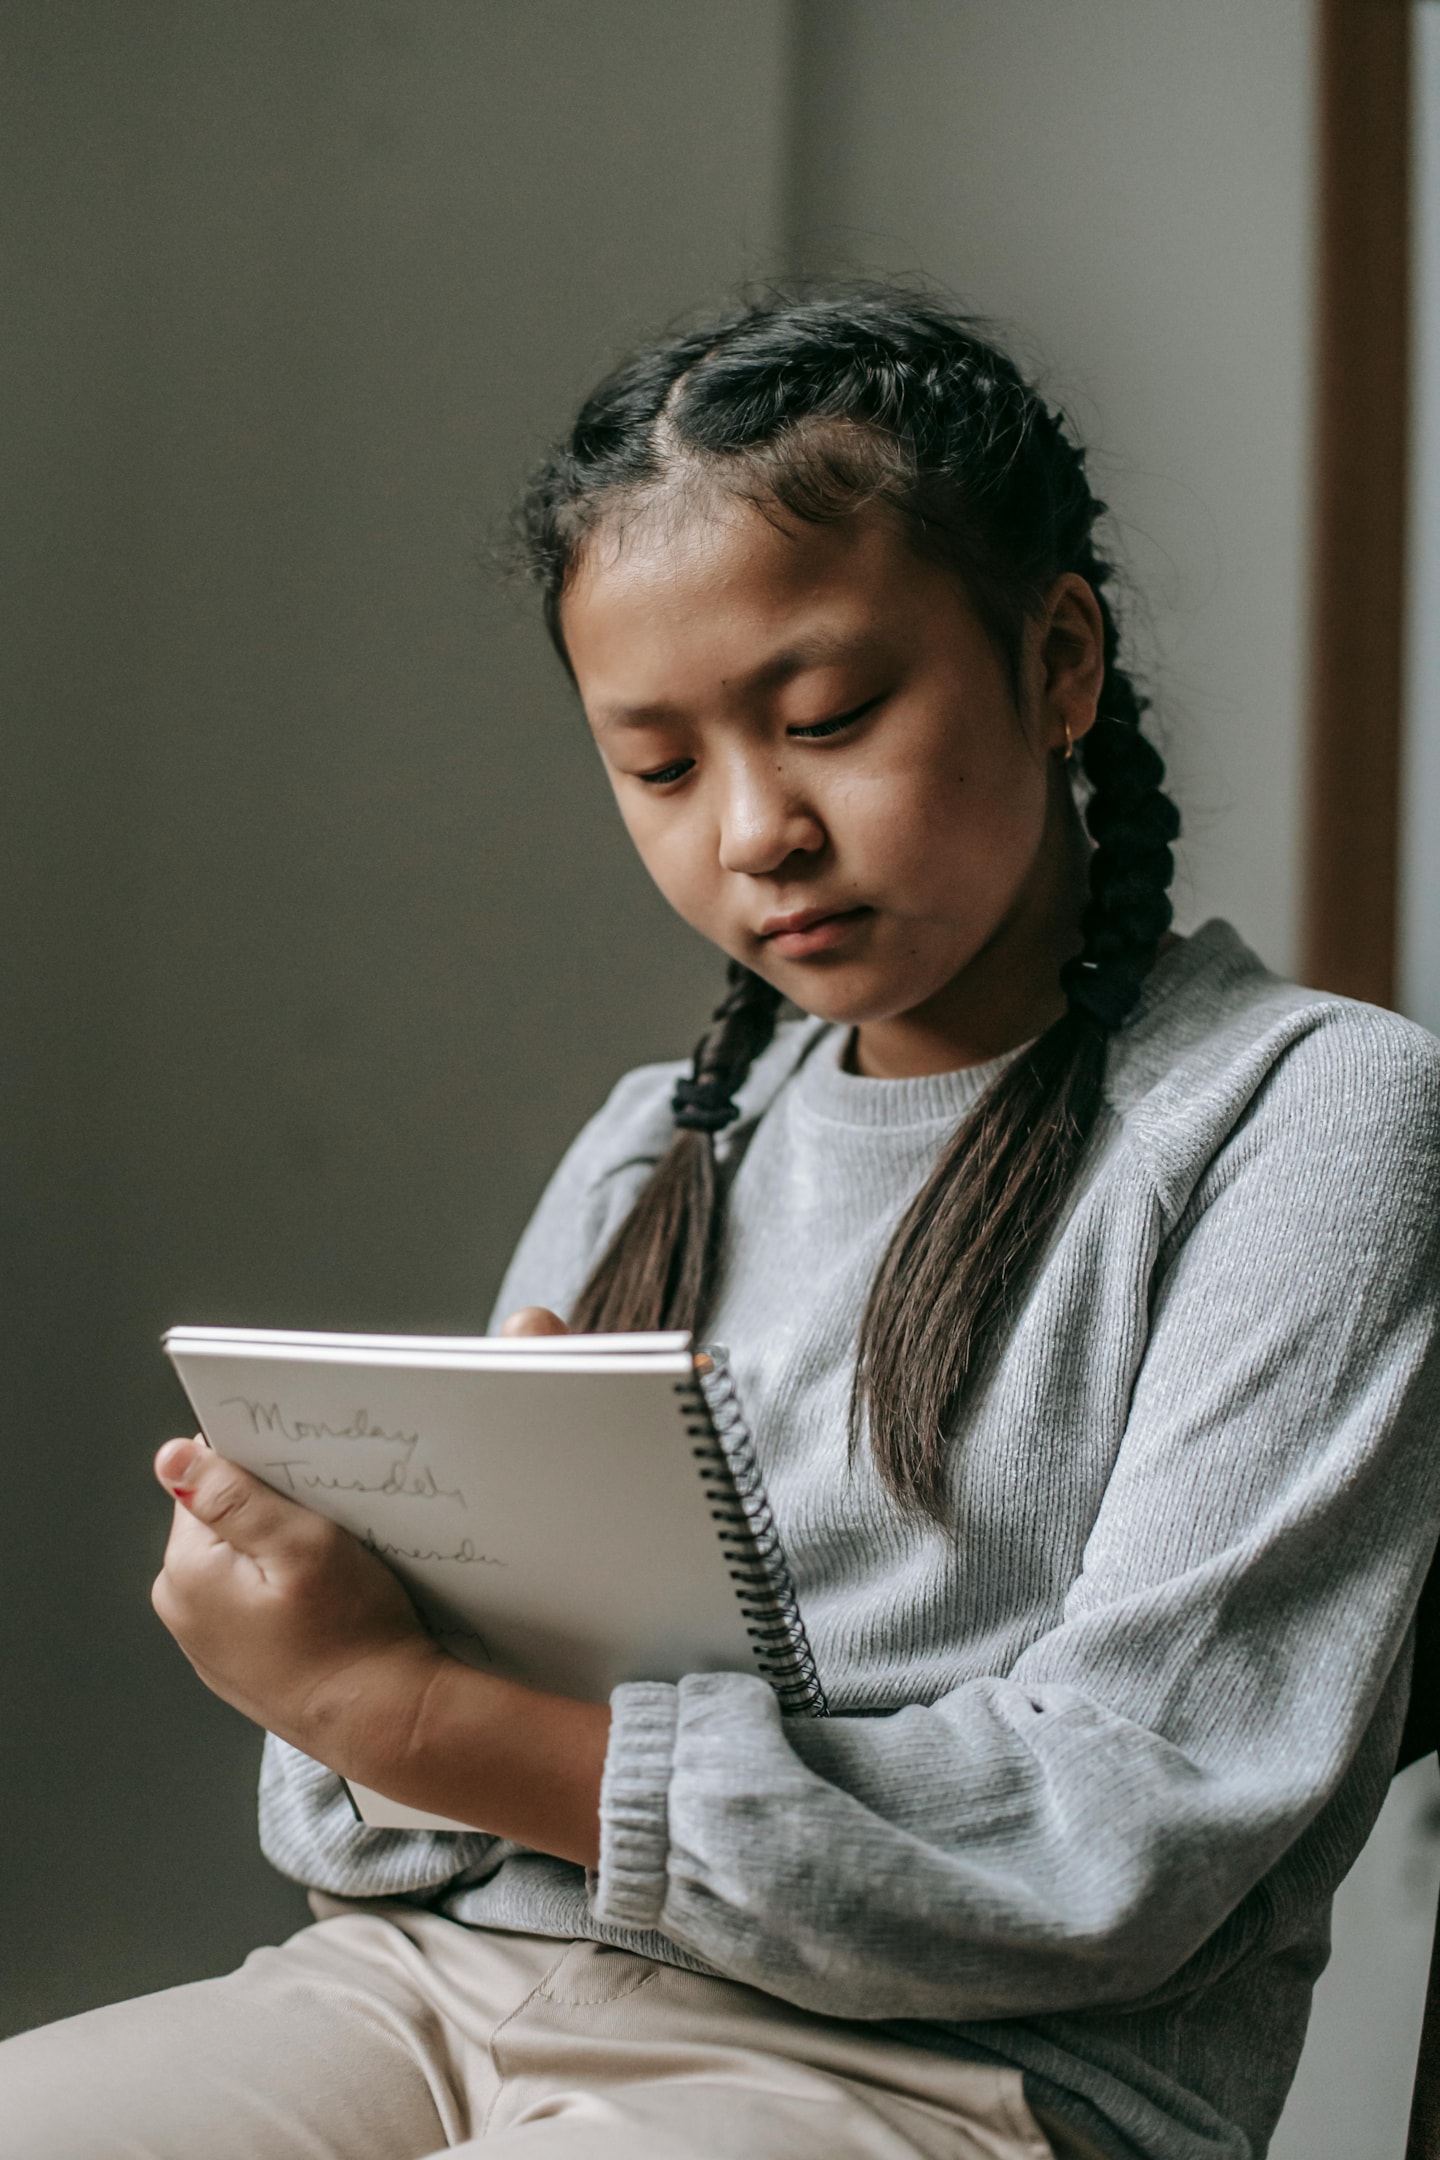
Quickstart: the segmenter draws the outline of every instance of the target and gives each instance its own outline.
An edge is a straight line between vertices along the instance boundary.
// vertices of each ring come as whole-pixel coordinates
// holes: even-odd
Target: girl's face
[[[777,523],[742,501],[723,497],[679,519],[655,512],[593,539],[563,603],[563,630],[585,709],[630,834],[658,887],[687,922],[813,1015],[855,1025],[861,1071],[932,1071],[992,1055],[1038,1031],[1062,1010],[1057,970],[1077,945],[1085,855],[1060,755],[1092,722],[1102,674],[1099,611],[1082,579],[1062,578],[1024,642],[1018,708],[1007,669],[952,571],[916,556],[889,512],[869,509],[832,524]]]

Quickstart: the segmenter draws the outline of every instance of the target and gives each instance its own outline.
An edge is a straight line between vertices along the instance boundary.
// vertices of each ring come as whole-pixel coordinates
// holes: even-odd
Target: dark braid
[[[695,1051],[690,1075],[678,1082],[671,1101],[677,1135],[581,1293],[571,1314],[571,1326],[584,1331],[668,1328],[698,1329],[717,1264],[721,1216],[714,1136],[741,1115],[734,1099],[756,1057],[772,1041],[780,996],[775,988],[734,960],[727,969],[730,988]]]
[[[1141,731],[1144,704],[1120,663],[1117,627],[1105,590],[1113,575],[1092,537],[1105,508],[1090,491],[1083,453],[1002,351],[928,297],[880,287],[766,301],[638,353],[592,396],[567,440],[536,474],[519,517],[522,556],[543,589],[547,626],[568,667],[559,610],[590,533],[657,490],[703,481],[818,523],[882,502],[901,517],[913,547],[956,571],[1018,685],[1022,635],[1066,572],[1086,579],[1101,609],[1106,673],[1095,722],[1078,747],[1084,821],[1093,842],[1079,953],[1060,971],[1067,1011],[1002,1072],[954,1137],[895,1231],[860,1324],[851,1437],[868,1432],[879,1475],[902,1505],[946,1518],[949,1443],[964,1394],[1055,1224],[1102,1109],[1108,1035],[1130,1015],[1170,921],[1169,888],[1178,815],[1163,790],[1164,765]],[[581,1294],[571,1321],[585,1328],[703,1327],[717,1272],[724,1205],[712,1139],[738,1114],[733,1097],[773,1032],[778,993],[733,962],[730,989],[673,1100],[677,1135]]]
[[[712,1024],[696,1047],[690,1076],[678,1082],[672,1098],[672,1110],[676,1127],[713,1136],[740,1116],[734,1097],[755,1059],[772,1040],[780,995],[774,987],[735,960],[728,964],[729,993],[712,1015]]]
[[[1082,920],[1083,952],[1062,970],[1061,983],[1072,1003],[1088,1011],[1107,1029],[1118,1027],[1131,1009],[1173,917],[1168,891],[1173,874],[1171,846],[1179,831],[1178,812],[1163,790],[1164,762],[1140,730],[1146,706],[1118,661],[1118,630],[1104,590],[1111,570],[1088,549],[1077,567],[1096,593],[1103,625],[1105,678],[1097,720],[1080,744],[1081,769],[1092,790],[1084,818],[1094,844],[1089,871],[1090,897]]]

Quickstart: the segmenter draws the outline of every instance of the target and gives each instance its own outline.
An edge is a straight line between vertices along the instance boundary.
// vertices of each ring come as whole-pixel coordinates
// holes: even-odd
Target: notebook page
[[[388,1345],[360,1357],[337,1343],[273,1346],[177,1331],[167,1345],[210,1444],[289,1497],[315,1508],[362,1539],[402,1576],[441,1643],[464,1660],[555,1692],[601,1701],[621,1679],[676,1679],[693,1670],[756,1670],[755,1659],[685,1424],[690,1359],[686,1351],[600,1352],[533,1350],[519,1359],[486,1340],[440,1352]]]

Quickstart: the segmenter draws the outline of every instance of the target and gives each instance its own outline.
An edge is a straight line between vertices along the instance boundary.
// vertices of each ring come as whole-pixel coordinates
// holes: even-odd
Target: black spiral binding
[[[723,1353],[713,1349],[705,1353],[711,1368],[676,1386],[684,1405],[689,1436],[748,1633],[754,1643],[757,1670],[771,1683],[785,1713],[824,1717],[828,1706],[755,1452]]]

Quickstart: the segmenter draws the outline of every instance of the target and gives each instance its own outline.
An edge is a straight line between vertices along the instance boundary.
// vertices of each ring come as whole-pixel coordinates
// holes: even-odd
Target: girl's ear
[[[1095,720],[1105,676],[1105,629],[1100,605],[1090,584],[1076,573],[1065,573],[1052,588],[1037,626],[1038,689],[1044,748],[1062,752],[1088,732]]]

